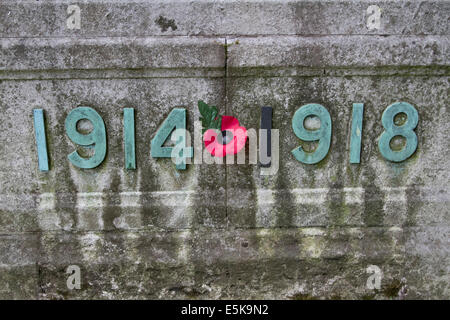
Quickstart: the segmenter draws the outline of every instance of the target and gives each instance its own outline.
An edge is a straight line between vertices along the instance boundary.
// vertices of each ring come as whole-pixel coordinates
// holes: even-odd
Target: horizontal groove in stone
[[[203,199],[215,199],[215,203],[211,205],[218,212],[225,207],[225,200],[218,191],[159,191],[157,192],[108,192],[70,193],[44,193],[37,195],[13,194],[0,194],[0,212],[5,221],[12,220],[4,227],[0,228],[0,233],[18,231],[26,232],[49,231],[60,231],[64,230],[72,232],[86,231],[167,230],[193,230],[204,227],[215,230],[224,229],[216,226],[202,226],[195,220],[197,207],[194,200],[199,197]],[[257,204],[254,228],[305,227],[323,227],[331,225],[353,227],[366,227],[364,218],[367,214],[367,207],[374,201],[382,201],[386,215],[380,225],[386,227],[408,225],[406,207],[415,203],[426,203],[438,211],[442,211],[448,203],[448,193],[444,190],[419,187],[415,189],[415,200],[407,200],[407,187],[381,188],[382,196],[378,199],[366,199],[365,194],[368,188],[353,188],[333,189],[327,188],[280,190],[260,189],[256,191]],[[297,207],[293,220],[289,225],[279,225],[276,221],[279,209],[274,199],[282,194],[291,194]],[[252,191],[232,189],[228,191],[227,207],[230,212],[244,207],[252,196]],[[342,197],[342,205],[352,209],[352,215],[339,223],[329,220],[336,213],[328,207],[333,204],[340,205]],[[229,218],[232,226],[239,228],[241,223],[235,221],[236,216],[232,214]]]
[[[13,71],[36,70],[48,71],[59,70],[120,69],[118,70],[130,69],[134,70],[138,69],[203,68],[225,68],[225,52],[224,48],[225,40],[220,38],[207,39],[203,38],[174,37],[165,39],[157,38],[120,38],[72,39],[68,38],[60,39],[0,39],[0,71]]]
[[[137,79],[160,78],[221,78],[225,77],[225,70],[222,66],[217,68],[177,68],[169,69],[165,68],[153,69],[121,69],[99,70],[94,69],[86,70],[32,70],[10,71],[0,71],[0,80],[59,80],[82,79],[90,79],[94,80],[101,79]]]
[[[357,77],[384,76],[403,76],[407,77],[426,76],[450,76],[450,66],[419,66],[409,67],[405,66],[401,67],[392,66],[382,67],[349,67],[345,68],[333,67],[327,68],[305,67],[258,67],[228,68],[227,73],[223,67],[217,68],[206,68],[142,69],[122,69],[100,70],[93,69],[87,70],[44,70],[0,71],[0,80],[71,80],[75,79],[82,80],[123,79],[182,78],[190,79],[195,78],[201,79],[210,78],[231,78],[254,77],[260,78],[269,77],[332,77],[353,76]]]
[[[406,67],[426,66],[435,67],[448,65],[450,61],[449,46],[449,37],[443,36],[411,37],[399,37],[395,36],[387,37],[351,36],[327,36],[314,38],[298,37],[276,37],[238,38],[229,40],[227,65],[232,76],[235,69],[247,68],[270,67],[275,68],[279,67],[285,69],[289,67],[332,68],[374,68],[392,66],[397,68]]]
[[[408,37],[331,36],[315,37],[280,36],[276,37],[239,38],[227,40],[227,54],[225,54],[225,39],[221,38],[212,39],[200,37],[141,38],[61,39],[0,39],[0,79],[5,80],[64,79],[111,79],[184,77],[189,78],[214,77],[271,76],[336,76],[359,75],[448,75],[450,58],[449,51],[449,38],[444,36]]]
[[[46,36],[60,37],[65,36],[81,37],[98,36],[132,36],[169,35],[238,35],[297,34],[305,35],[330,34],[449,34],[448,14],[450,6],[449,1],[371,1],[363,0],[341,1],[239,1],[113,1],[95,0],[78,4],[81,10],[81,27],[78,31],[66,28],[67,8],[73,2],[67,1],[27,1],[3,0],[0,6],[0,37],[21,36],[39,37]],[[381,21],[379,29],[368,29],[367,24],[368,17],[367,8],[371,5],[378,5],[381,10]]]
[[[336,259],[348,257],[361,258],[386,258],[386,254],[408,255],[415,242],[425,231],[434,234],[449,235],[450,225],[436,226],[407,227],[337,228],[294,228],[235,230],[218,230],[212,234],[199,231],[180,231],[171,233],[150,231],[139,232],[107,233],[97,232],[69,233],[65,232],[53,233],[0,235],[0,267],[24,266],[38,262],[43,263],[53,263],[59,265],[78,263],[90,265],[105,263],[135,263],[138,256],[140,263],[152,262],[167,267],[199,261],[206,264],[217,263],[241,263],[245,261],[260,261],[276,259],[293,259],[297,260],[314,259]],[[448,240],[434,245],[435,255],[448,256]],[[16,255],[15,250],[22,250],[22,255]]]
[[[382,76],[386,77],[397,76],[409,77],[424,76],[435,76],[437,77],[450,75],[450,66],[447,65],[443,66],[386,66],[364,67],[329,67],[325,68],[315,67],[252,67],[228,68],[227,78],[237,78],[248,77],[257,78],[274,77],[278,78],[287,77],[310,77],[314,78],[323,77],[339,77],[348,76],[361,77]],[[0,79],[3,77],[0,71]]]
[[[155,205],[152,201],[158,199],[165,202],[159,205],[170,207],[186,206],[185,200],[189,198],[202,196],[209,197],[216,197],[220,195],[220,191],[214,190],[209,191],[203,190],[179,190],[179,191],[129,192],[85,192],[63,193],[59,192],[55,193],[50,192],[37,194],[17,193],[12,194],[4,193],[0,194],[0,210],[7,210],[12,206],[20,204],[20,208],[12,208],[15,210],[20,210],[27,211],[27,209],[39,208],[43,210],[54,208],[56,201],[56,197],[61,198],[66,198],[65,202],[58,201],[58,206],[69,207],[76,205],[85,208],[96,208],[103,207],[102,203],[106,197],[115,199],[113,204],[109,203],[107,205],[126,207],[141,207],[147,205],[151,206]],[[360,187],[345,187],[341,189],[337,188],[299,188],[287,190],[257,189],[257,194],[261,204],[272,204],[274,194],[289,192],[295,197],[297,204],[319,204],[327,200],[327,195],[331,193],[336,194],[342,194],[348,199],[347,203],[362,203],[366,188]],[[426,187],[414,187],[417,201],[438,202],[448,202],[449,194],[447,190],[443,190]],[[406,201],[404,194],[409,187],[383,187],[379,190],[383,192],[390,201],[398,200],[403,202]],[[251,191],[243,189],[233,189],[229,191],[232,194],[240,194],[243,196]],[[237,205],[234,198],[229,198],[230,205]]]

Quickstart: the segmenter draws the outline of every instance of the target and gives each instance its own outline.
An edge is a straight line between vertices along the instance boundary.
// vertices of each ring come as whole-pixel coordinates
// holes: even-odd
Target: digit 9
[[[80,168],[87,169],[94,168],[102,163],[106,155],[107,144],[106,139],[106,131],[103,119],[95,110],[89,107],[78,107],[71,111],[66,118],[65,123],[65,129],[67,135],[71,141],[81,146],[95,149],[94,150],[94,155],[89,158],[84,158],[80,156],[76,150],[68,155],[69,161],[74,165]],[[77,123],[85,118],[92,123],[93,128],[91,132],[87,134],[81,134],[77,129]]]
[[[319,104],[307,104],[298,109],[295,113],[292,122],[293,131],[298,138],[304,141],[319,141],[317,148],[314,152],[305,152],[300,146],[291,151],[295,158],[299,161],[306,164],[315,164],[324,159],[328,152],[330,147],[331,140],[332,124],[330,115],[326,108]],[[304,120],[310,116],[317,116],[320,120],[320,128],[314,131],[308,130],[304,127]]]

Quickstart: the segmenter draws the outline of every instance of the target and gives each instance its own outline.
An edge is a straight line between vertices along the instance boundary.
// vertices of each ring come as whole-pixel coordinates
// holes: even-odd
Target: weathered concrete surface
[[[275,1],[169,1],[92,1],[81,3],[81,30],[66,29],[66,9],[71,1],[5,1],[0,4],[0,151],[0,298],[52,299],[109,298],[267,298],[297,299],[342,298],[390,299],[395,298],[450,298],[449,151],[449,1],[296,1],[287,3]],[[222,114],[236,116],[244,127],[259,129],[261,105],[273,106],[273,127],[280,130],[280,169],[275,176],[261,176],[258,165],[189,165],[185,172],[176,171],[171,160],[150,158],[150,141],[173,107],[186,107],[189,132],[199,117],[198,99],[217,106]],[[70,110],[81,105],[93,107],[104,119],[108,137],[107,159],[97,168],[83,171],[71,165],[66,156],[76,148],[65,134],[64,121]],[[293,112],[306,103],[320,103],[329,110],[333,123],[332,143],[327,157],[316,165],[300,164],[289,152],[302,143],[291,130]],[[415,131],[419,141],[416,153],[403,163],[391,163],[382,157],[376,145],[382,132],[381,115],[384,109],[395,101],[407,101],[416,107],[420,121]],[[38,172],[32,113],[33,108],[45,109],[50,166],[49,173]],[[137,171],[123,169],[123,107],[135,107]],[[361,164],[349,164],[351,109],[353,102],[365,103]],[[68,290],[66,269],[70,264],[81,267],[82,289]],[[383,273],[380,290],[366,288],[368,265],[377,265]],[[366,7],[374,4],[382,8],[380,29],[368,30]]]
[[[0,36],[5,37],[41,37],[82,36],[86,37],[111,36],[187,35],[192,36],[243,35],[313,35],[366,34],[401,35],[447,35],[449,31],[448,12],[450,5],[447,0],[429,1],[418,0],[408,1],[369,1],[365,0],[341,1],[323,1],[319,0],[301,1],[261,1],[249,0],[245,1],[231,0],[208,1],[200,0],[140,0],[136,1],[120,0],[95,0],[74,2],[69,0],[48,0],[43,3],[38,3],[33,0],[2,0],[0,7]],[[66,9],[69,4],[78,4],[83,13],[80,30],[67,30],[66,25]],[[366,27],[367,9],[370,5],[378,5],[382,10],[382,17],[380,28],[371,30]]]

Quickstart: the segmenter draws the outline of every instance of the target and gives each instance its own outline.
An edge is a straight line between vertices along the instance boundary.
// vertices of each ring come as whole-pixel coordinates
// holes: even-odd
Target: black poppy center
[[[231,142],[233,138],[233,136],[232,132],[227,130],[224,130],[220,133],[222,133],[222,136],[218,135],[217,140],[218,138],[218,143],[225,145]]]

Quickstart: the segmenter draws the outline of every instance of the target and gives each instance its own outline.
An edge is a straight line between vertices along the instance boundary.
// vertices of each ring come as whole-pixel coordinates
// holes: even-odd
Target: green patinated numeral
[[[382,118],[382,124],[385,130],[381,136],[378,143],[381,154],[388,160],[395,162],[400,162],[405,160],[411,156],[415,151],[417,149],[418,141],[416,133],[413,131],[416,127],[418,123],[418,112],[411,104],[404,102],[397,102],[387,107],[383,113]],[[406,140],[406,145],[401,151],[395,151],[390,148],[390,141],[396,136],[403,136]],[[407,119],[404,124],[397,126],[394,121],[395,116],[400,113],[406,113]]]
[[[193,147],[186,147],[186,110],[182,108],[174,108],[162,124],[151,142],[151,156],[155,158],[174,158],[176,165],[176,169],[181,170],[186,170],[186,158],[192,157],[193,151]],[[164,142],[165,142],[174,129],[176,129],[172,138],[176,143],[176,147],[163,147]]]
[[[330,147],[331,140],[332,124],[330,115],[326,108],[318,104],[308,104],[303,106],[296,111],[292,120],[292,125],[295,135],[300,139],[306,141],[315,141],[319,140],[319,143],[315,151],[310,153],[304,151],[300,146],[291,151],[295,158],[302,163],[311,164],[317,163],[324,159],[328,152]],[[321,125],[320,129],[312,131],[308,130],[304,127],[304,121],[309,116],[317,116],[320,120]]]
[[[46,140],[45,129],[43,110],[41,109],[34,109],[33,112],[34,119],[35,137],[37,149],[39,170],[45,172],[49,171],[48,156]]]
[[[94,168],[102,163],[106,155],[107,144],[106,139],[106,129],[102,117],[93,109],[89,107],[78,107],[70,112],[66,118],[65,123],[66,134],[73,142],[81,146],[95,149],[94,150],[94,155],[89,158],[84,158],[79,155],[77,151],[75,151],[68,155],[70,162],[77,167],[87,169]],[[76,126],[78,121],[83,119],[87,119],[92,123],[93,127],[92,131],[85,135],[78,132]]]
[[[136,169],[135,148],[135,131],[134,112],[134,108],[124,108],[124,118],[123,122],[124,128],[124,139],[125,161],[125,169]]]
[[[351,134],[350,147],[350,163],[356,164],[360,164],[361,142],[362,134],[363,118],[364,104],[360,103],[353,103],[352,122]]]

